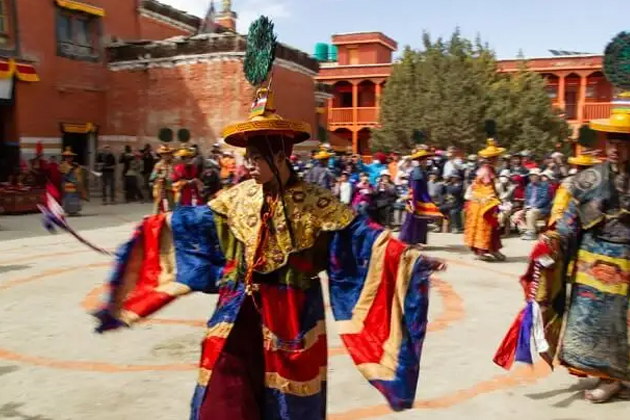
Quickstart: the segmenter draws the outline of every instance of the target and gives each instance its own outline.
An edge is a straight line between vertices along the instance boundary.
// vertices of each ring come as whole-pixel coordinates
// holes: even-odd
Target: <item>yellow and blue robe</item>
[[[571,373],[582,376],[592,376],[626,381],[630,379],[630,357],[628,327],[630,268],[630,192],[626,187],[620,191],[615,183],[616,175],[607,162],[579,173],[565,191],[566,208],[546,234],[547,240],[538,244],[534,249],[528,272],[523,279],[529,295],[527,304],[516,319],[495,357],[495,362],[506,369],[515,361],[532,364],[533,357],[530,348],[543,355],[549,363],[557,353],[560,361]],[[557,263],[545,269],[536,260],[543,255],[551,255]],[[566,301],[567,282],[572,277],[573,284],[568,305]],[[574,273],[567,273],[571,259],[575,261]],[[561,336],[561,329],[566,316],[566,326]]]
[[[274,278],[271,282],[261,281],[257,291],[263,328],[265,369],[265,404],[261,418],[287,420],[325,420],[326,410],[326,384],[327,350],[322,287],[318,275],[323,270],[327,271],[332,310],[346,348],[363,376],[384,395],[393,410],[411,409],[415,397],[421,352],[426,332],[430,274],[436,267],[436,262],[419,254],[364,218],[358,217],[324,189],[299,181],[286,188],[284,198],[286,213],[279,206],[266,227],[269,239],[262,246],[264,258],[253,279]],[[139,225],[131,240],[120,249],[111,282],[110,300],[98,314],[100,332],[131,324],[139,319],[150,315],[175,299],[191,292],[218,293],[219,299],[202,345],[198,383],[192,401],[191,420],[198,420],[214,365],[221,353],[247,294],[244,279],[254,257],[264,201],[262,187],[253,181],[247,181],[222,193],[207,206],[178,208],[172,213],[149,216]],[[292,242],[284,213],[288,216],[294,237]]]

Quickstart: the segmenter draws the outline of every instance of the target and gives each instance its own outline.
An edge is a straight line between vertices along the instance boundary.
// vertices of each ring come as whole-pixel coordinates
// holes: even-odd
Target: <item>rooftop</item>
[[[247,40],[245,36],[239,34],[218,26],[214,33],[172,37],[168,39],[155,41],[137,41],[117,43],[108,47],[109,63],[139,61],[150,59],[164,59],[180,57],[202,55],[212,53],[245,53],[247,45]],[[276,58],[297,64],[315,73],[319,72],[319,63],[308,54],[279,42],[276,49]]]

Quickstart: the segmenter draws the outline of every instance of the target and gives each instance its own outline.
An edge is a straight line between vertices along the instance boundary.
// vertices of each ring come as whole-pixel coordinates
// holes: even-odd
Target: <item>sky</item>
[[[448,37],[457,26],[465,37],[474,38],[477,34],[494,49],[499,58],[513,58],[522,50],[526,57],[550,56],[549,49],[600,54],[613,36],[624,30],[630,31],[629,0],[392,0],[232,0],[232,8],[239,16],[236,30],[245,34],[250,22],[262,14],[269,16],[274,22],[279,41],[312,54],[317,42],[330,42],[331,34],[353,32],[379,31],[399,42],[399,52],[404,46],[419,47],[423,31],[427,31],[434,37],[442,36]],[[211,0],[158,0],[199,16],[204,16]],[[222,0],[215,0],[215,7],[220,11]]]

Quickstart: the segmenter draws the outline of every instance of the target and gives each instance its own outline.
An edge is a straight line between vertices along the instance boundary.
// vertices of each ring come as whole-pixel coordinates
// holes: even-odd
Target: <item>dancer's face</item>
[[[630,156],[630,143],[629,141],[611,138],[607,142],[606,151],[608,160],[614,164],[623,164],[628,163]]]
[[[265,184],[272,181],[274,176],[270,166],[263,154],[254,147],[248,147],[245,158],[245,164],[253,179],[259,184]],[[280,162],[275,162],[278,160],[278,156],[273,156],[273,163],[279,166]]]

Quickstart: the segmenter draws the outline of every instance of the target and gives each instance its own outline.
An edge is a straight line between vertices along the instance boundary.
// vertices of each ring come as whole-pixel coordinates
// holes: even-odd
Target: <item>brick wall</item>
[[[100,62],[79,61],[57,56],[56,15],[53,1],[33,0],[19,0],[17,6],[20,50],[21,56],[33,61],[41,80],[37,83],[27,83],[16,81],[16,112],[17,130],[20,137],[37,138],[59,138],[61,134],[59,128],[60,122],[85,123],[89,122],[104,126],[106,122],[106,112],[105,93],[109,87],[109,73],[105,63],[106,51],[102,48]],[[104,8],[107,14],[102,19],[102,41],[106,42],[112,36],[122,39],[161,39],[186,33],[182,29],[138,15],[136,0],[90,0],[90,4]]]
[[[242,59],[235,58],[228,60],[215,60],[206,62],[174,66],[155,67],[145,70],[139,69],[117,70],[110,73],[106,107],[108,118],[102,138],[118,150],[125,144],[140,146],[146,142],[158,144],[157,135],[160,128],[168,127],[174,130],[184,127],[190,130],[192,141],[206,151],[221,138],[221,132],[226,125],[247,119],[254,91],[242,74]],[[275,101],[278,112],[282,117],[307,121],[315,128],[316,119],[313,76],[277,66],[274,70]]]

